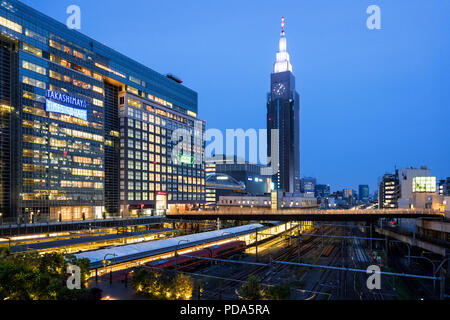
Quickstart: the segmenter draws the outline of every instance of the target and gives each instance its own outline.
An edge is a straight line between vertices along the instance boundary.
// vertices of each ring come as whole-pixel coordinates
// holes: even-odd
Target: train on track
[[[189,253],[187,255],[196,257],[213,258],[217,258],[219,259],[229,257],[235,254],[242,252],[246,249],[246,241],[233,241],[222,245],[217,245],[206,248],[195,252]],[[174,269],[176,262],[178,270],[193,270],[205,265],[211,262],[209,261],[188,257],[182,256],[175,258],[157,260],[146,264],[147,267],[158,269]]]

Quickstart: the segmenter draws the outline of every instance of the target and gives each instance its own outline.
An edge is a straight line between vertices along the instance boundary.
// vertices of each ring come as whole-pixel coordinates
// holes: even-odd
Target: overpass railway
[[[243,208],[229,207],[221,208],[217,211],[188,211],[180,213],[168,213],[167,217],[171,219],[175,219],[200,220],[204,221],[213,220],[230,220],[253,221],[376,221],[383,218],[391,219],[398,218],[442,218],[446,215],[439,211],[430,209],[356,209],[330,210],[308,209],[290,209],[288,208],[276,210],[272,210],[264,208]]]

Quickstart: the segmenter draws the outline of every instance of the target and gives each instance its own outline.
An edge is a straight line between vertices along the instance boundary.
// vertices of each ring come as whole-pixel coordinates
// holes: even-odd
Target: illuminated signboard
[[[87,121],[87,109],[86,111],[87,104],[85,100],[77,98],[61,93],[50,90],[47,90],[46,109],[47,112],[51,112],[65,114],[70,116],[79,118]],[[77,107],[83,108],[85,109],[80,109],[71,107],[57,103],[60,102],[66,104],[70,104]]]
[[[47,98],[64,103],[70,104],[79,107],[86,108],[87,106],[86,101],[82,99],[77,98],[61,93],[50,90],[47,90]]]
[[[46,111],[49,112],[59,113],[82,119],[86,121],[87,121],[87,110],[79,109],[74,108],[62,105],[51,100],[47,99],[46,100]]]
[[[178,160],[180,163],[189,164],[194,164],[194,160],[195,160],[193,156],[186,155],[182,154],[178,154]]]
[[[436,177],[414,177],[413,180],[412,185],[414,194],[415,193],[435,193],[437,188],[436,187]]]

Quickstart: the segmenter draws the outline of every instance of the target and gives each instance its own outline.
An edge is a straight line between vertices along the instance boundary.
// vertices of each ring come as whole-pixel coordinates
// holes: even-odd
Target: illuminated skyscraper
[[[271,76],[271,91],[268,95],[267,110],[268,150],[268,157],[271,157],[273,151],[279,153],[279,164],[278,171],[273,177],[273,181],[276,189],[287,192],[296,193],[300,192],[300,153],[299,124],[300,96],[295,89],[295,78],[292,72],[292,67],[287,49],[285,33],[284,17],[283,16],[281,37],[279,41],[279,51],[276,56],[276,61],[274,64],[274,70]],[[271,145],[272,129],[279,129],[278,150],[273,150]]]
[[[179,79],[171,75],[165,76],[123,55],[16,0],[5,0],[0,7],[0,212],[6,220],[20,222],[57,220],[66,221],[117,216],[131,216],[155,214],[180,206],[197,206],[205,202],[205,179],[202,137],[206,124],[198,118],[198,97],[196,92],[180,83]],[[188,146],[186,154],[176,151],[177,142],[172,141],[172,133],[178,128],[192,133],[191,142],[183,140]],[[179,152],[173,158],[172,150]]]

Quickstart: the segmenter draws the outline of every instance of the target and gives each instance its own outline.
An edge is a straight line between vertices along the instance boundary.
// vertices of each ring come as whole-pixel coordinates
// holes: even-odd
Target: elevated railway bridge
[[[272,210],[269,208],[242,208],[230,207],[222,208],[221,206],[220,210],[214,211],[191,211],[172,213],[167,213],[167,218],[174,219],[201,220],[205,221],[210,220],[230,220],[253,221],[372,221],[376,221],[383,218],[387,219],[402,218],[410,219],[417,218],[444,218],[445,214],[441,211],[429,209],[345,209],[341,210],[297,209],[288,209]]]

